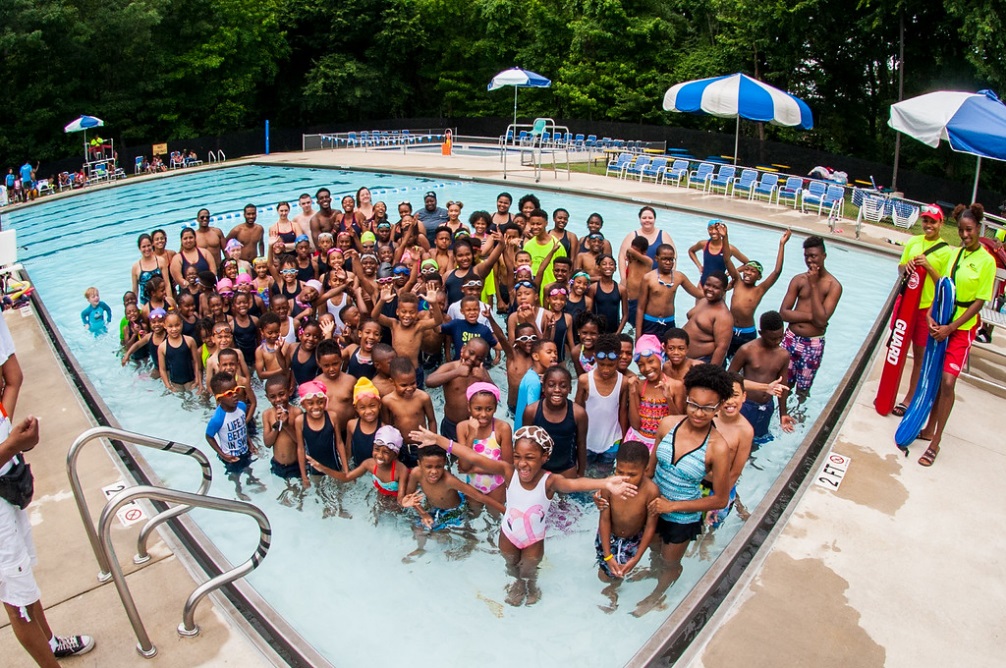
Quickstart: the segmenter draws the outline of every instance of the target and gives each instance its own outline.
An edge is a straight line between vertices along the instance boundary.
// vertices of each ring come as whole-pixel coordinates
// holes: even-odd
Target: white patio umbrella
[[[521,87],[548,88],[551,84],[550,80],[536,73],[516,67],[502,71],[492,78],[488,86],[487,90],[492,91],[507,86],[514,86],[514,117],[513,124],[516,125],[517,113],[517,89]]]
[[[82,115],[64,127],[64,133],[70,133],[84,131],[85,162],[87,159],[87,145],[86,132],[88,128],[100,127],[104,126],[104,121],[96,117],[87,115]]]

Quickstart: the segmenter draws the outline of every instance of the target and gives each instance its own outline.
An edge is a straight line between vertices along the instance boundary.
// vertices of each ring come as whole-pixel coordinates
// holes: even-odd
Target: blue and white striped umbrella
[[[83,115],[65,126],[64,131],[66,133],[85,131],[91,128],[104,126],[104,122],[100,119],[96,117],[85,115]]]
[[[674,85],[664,95],[663,110],[737,119],[737,134],[739,138],[739,122],[741,118],[759,122],[766,122],[777,125],[799,127],[806,130],[813,129],[813,117],[809,106],[801,99],[743,74],[742,73],[687,82]],[[737,141],[735,137],[734,160],[736,164]]]
[[[1006,105],[990,90],[981,90],[976,93],[949,91],[937,91],[899,102],[891,106],[889,126],[932,147],[938,147],[942,140],[947,140],[954,151],[971,154],[978,157],[972,200],[976,199],[982,157],[1006,161]]]
[[[539,74],[516,67],[502,71],[493,77],[488,85],[487,90],[492,91],[507,86],[514,86],[514,119],[513,123],[516,127],[517,109],[517,88],[522,87],[547,88],[551,86],[551,81]]]

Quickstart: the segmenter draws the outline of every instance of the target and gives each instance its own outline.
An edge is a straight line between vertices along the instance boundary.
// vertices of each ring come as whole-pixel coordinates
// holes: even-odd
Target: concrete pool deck
[[[1003,524],[1006,513],[995,486],[1006,472],[1006,447],[991,421],[979,419],[1006,408],[1004,400],[963,381],[958,386],[958,402],[946,432],[943,452],[931,470],[915,463],[924,448],[916,446],[907,460],[892,445],[897,419],[878,417],[871,406],[879,375],[878,357],[838,432],[833,450],[853,460],[838,492],[812,485],[790,505],[788,521],[771,543],[765,545],[730,596],[680,662],[709,668],[732,665],[781,666],[915,666],[935,663],[993,665],[1000,650],[999,623],[1006,608],[1006,578],[1001,567],[1004,540],[994,531],[982,531],[981,540],[970,540],[972,532]],[[67,664],[86,666],[145,665],[133,650],[135,639],[112,587],[95,581],[96,566],[69,492],[64,463],[67,446],[81,431],[92,426],[35,318],[6,313],[26,379],[17,415],[42,415],[43,441],[31,457],[39,485],[32,511],[41,562],[37,573],[50,620],[57,631],[95,634],[99,645],[92,653]],[[166,666],[267,665],[265,657],[207,600],[200,605],[196,617],[204,632],[197,639],[180,639],[175,632],[183,599],[195,584],[176,557],[160,542],[150,549],[157,563],[126,571],[148,631],[160,651],[152,663]],[[531,178],[511,177],[505,187],[518,197],[522,190],[558,188],[584,194],[610,193],[736,219],[759,221],[829,236],[824,218],[764,204],[754,204],[667,187],[584,174],[556,180],[547,172],[537,185]],[[257,160],[281,163],[405,170],[461,178],[501,179],[498,159],[415,153],[343,150],[261,156]],[[94,510],[100,506],[101,487],[122,478],[112,461],[95,446],[82,454],[81,471]],[[5,621],[0,619],[0,653],[6,666],[31,666]],[[862,242],[891,250],[890,241],[908,238],[902,231],[865,225]],[[128,563],[134,531],[117,525],[113,531],[120,560]],[[967,489],[970,508],[962,513],[951,495]],[[974,517],[974,529],[959,531],[960,516]],[[844,221],[845,237],[851,237],[852,222]]]

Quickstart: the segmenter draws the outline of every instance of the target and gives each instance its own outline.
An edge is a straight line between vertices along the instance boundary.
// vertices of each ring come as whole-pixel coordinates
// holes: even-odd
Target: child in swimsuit
[[[407,493],[402,502],[403,507],[414,508],[419,518],[414,530],[418,548],[404,558],[402,562],[409,563],[424,552],[429,533],[463,527],[468,518],[468,499],[489,505],[501,514],[504,510],[503,503],[484,494],[446,470],[447,457],[443,450],[434,446],[424,446],[418,453],[418,466],[412,469],[409,477]],[[475,541],[468,539],[464,548],[468,553],[476,546]]]
[[[494,417],[501,396],[499,388],[488,382],[475,382],[466,389],[470,418],[457,426],[458,441],[469,447],[479,455],[498,461],[504,460],[513,464],[512,429],[509,423]],[[469,473],[472,468],[461,464],[459,470],[467,474],[467,481],[471,486],[500,503],[505,502],[504,476],[497,474]],[[471,506],[476,510],[481,507],[481,503],[474,501]]]
[[[394,502],[394,507],[400,507],[407,488],[409,469],[397,459],[403,444],[401,433],[394,427],[386,425],[379,428],[374,435],[374,443],[372,457],[365,460],[358,466],[347,473],[324,466],[308,456],[307,462],[319,471],[341,482],[352,481],[369,473],[379,497]]]
[[[553,443],[547,432],[539,426],[521,427],[514,435],[514,463],[482,456],[464,444],[460,444],[422,428],[411,433],[410,438],[426,445],[437,445],[473,469],[484,473],[503,476],[507,489],[505,513],[499,538],[499,546],[506,563],[508,573],[516,579],[507,587],[507,603],[514,606],[535,604],[541,599],[537,583],[538,565],[543,557],[546,520],[550,511],[552,498],[557,491],[565,493],[606,489],[614,495],[627,497],[635,495],[637,486],[627,483],[625,477],[613,476],[604,479],[570,478],[550,474],[542,468],[552,451]]]
[[[575,319],[574,326],[580,339],[580,344],[573,349],[572,356],[577,376],[591,371],[595,367],[594,346],[597,338],[604,329],[604,321],[602,317],[590,312],[583,312]]]
[[[358,417],[347,421],[346,438],[354,468],[373,456],[373,444],[376,432],[382,426],[380,417],[381,403],[379,391],[370,379],[364,377],[356,381],[353,391],[353,403]]]
[[[655,335],[642,335],[635,346],[635,357],[639,371],[643,379],[635,396],[630,396],[629,416],[630,428],[625,440],[638,440],[643,443],[652,451],[656,432],[661,420],[669,414],[684,414],[684,387],[682,383],[663,374],[663,350],[659,340]]]

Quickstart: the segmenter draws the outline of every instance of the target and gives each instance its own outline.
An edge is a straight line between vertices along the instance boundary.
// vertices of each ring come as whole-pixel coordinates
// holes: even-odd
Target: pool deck
[[[788,507],[786,520],[679,663],[698,666],[842,666],[995,665],[1001,650],[1001,621],[1006,611],[1006,575],[1002,565],[1006,539],[993,529],[1006,523],[1006,506],[995,489],[1006,474],[1006,444],[987,417],[1006,408],[1003,398],[968,382],[959,382],[957,404],[946,431],[942,455],[930,470],[917,465],[921,442],[906,460],[892,444],[897,418],[880,418],[871,407],[881,368],[877,357],[837,435],[833,450],[853,459],[839,490],[833,492],[812,484]],[[65,472],[65,452],[73,439],[92,424],[34,316],[5,313],[26,378],[16,416],[40,415],[43,441],[31,454],[37,489],[31,512],[40,561],[37,573],[50,622],[58,633],[90,633],[98,639],[95,651],[66,665],[93,666],[146,665],[134,652],[135,639],[111,583],[99,586],[95,578],[97,569],[73,502]],[[195,583],[178,558],[159,540],[150,548],[155,562],[137,570],[129,561],[136,529],[114,525],[113,538],[147,629],[160,652],[149,665],[176,666],[269,665],[270,661],[207,599],[196,612],[203,633],[196,639],[181,639],[175,632],[183,601]],[[539,185],[526,176],[510,176],[506,190],[558,188],[583,194],[614,194],[735,219],[756,221],[830,236],[824,219],[780,207],[736,201],[673,188],[584,174],[556,180],[547,172]],[[499,161],[490,158],[353,150],[261,156],[257,159],[294,164],[404,170],[460,178],[502,179]],[[102,486],[123,479],[111,456],[96,445],[81,454],[80,469],[94,513],[100,506]],[[10,668],[32,665],[3,618],[0,622],[0,655]],[[891,229],[864,225],[862,243],[885,249],[909,235]],[[974,528],[957,536],[958,502],[952,495],[967,490]],[[981,364],[1002,381],[1002,365],[984,354]],[[988,527],[977,541],[964,538]],[[853,224],[846,220],[844,237],[850,238]],[[1001,330],[995,340],[1004,349]]]

